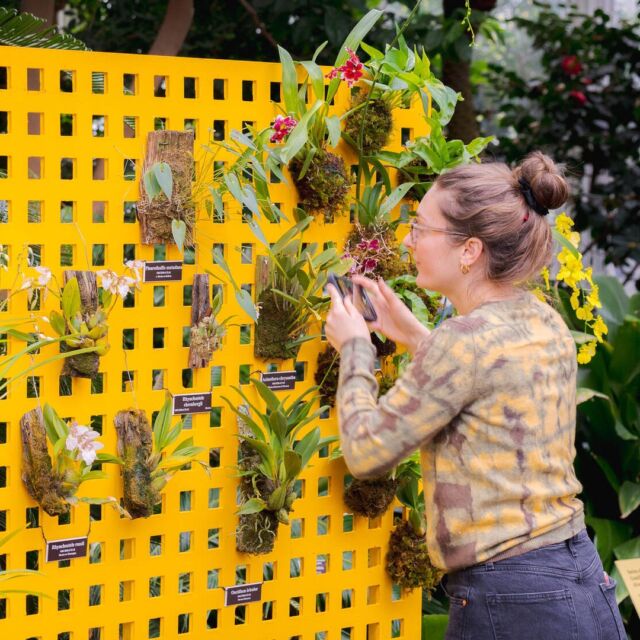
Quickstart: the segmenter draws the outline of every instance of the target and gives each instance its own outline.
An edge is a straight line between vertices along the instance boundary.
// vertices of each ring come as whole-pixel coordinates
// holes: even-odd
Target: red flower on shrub
[[[354,51],[349,48],[345,48],[349,55],[348,59],[342,66],[332,69],[326,77],[330,79],[333,79],[339,75],[342,80],[346,80],[349,87],[351,87],[363,76],[363,65]]]
[[[297,124],[297,122],[293,117],[277,115],[274,121],[271,125],[274,131],[273,135],[269,138],[271,143],[279,143],[286,137]]]
[[[568,56],[564,56],[561,61],[561,67],[565,74],[571,77],[579,75],[582,71],[583,67],[576,55],[572,55]]]
[[[569,92],[569,96],[576,102],[580,105],[584,105],[587,101],[587,99],[584,93],[580,91],[573,90]]]

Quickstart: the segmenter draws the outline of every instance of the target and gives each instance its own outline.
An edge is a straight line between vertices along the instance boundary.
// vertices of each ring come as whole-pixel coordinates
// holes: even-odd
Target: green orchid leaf
[[[184,220],[172,219],[171,226],[172,234],[174,241],[177,246],[178,250],[182,253],[184,252],[184,243],[187,229],[186,224]]]
[[[248,515],[258,513],[266,509],[267,505],[264,500],[257,498],[251,498],[242,504],[236,513],[239,515]]]
[[[158,413],[154,422],[153,431],[155,447],[155,451],[159,453],[163,451],[167,445],[167,436],[169,432],[171,420],[172,402],[170,398],[167,399]]]
[[[73,278],[69,279],[65,285],[62,294],[61,303],[63,312],[66,319],[71,321],[81,309],[81,297],[78,282],[76,277]]]
[[[157,162],[152,167],[153,174],[158,184],[168,200],[171,200],[173,189],[173,177],[171,168],[169,164],[165,162]]]

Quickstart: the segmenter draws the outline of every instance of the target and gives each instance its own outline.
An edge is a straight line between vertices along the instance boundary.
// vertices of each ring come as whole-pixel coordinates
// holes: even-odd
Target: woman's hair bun
[[[539,151],[535,151],[529,154],[514,170],[515,179],[524,178],[530,184],[532,193],[535,199],[540,205],[549,209],[557,209],[567,201],[569,194],[569,188],[561,166],[555,164],[551,158]]]

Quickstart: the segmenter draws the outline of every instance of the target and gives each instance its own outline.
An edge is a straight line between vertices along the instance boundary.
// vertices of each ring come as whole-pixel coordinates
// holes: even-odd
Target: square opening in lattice
[[[57,610],[62,611],[68,610],[71,608],[72,594],[72,589],[59,589],[57,595]]]
[[[167,129],[167,118],[165,117],[155,117],[154,120],[154,130],[156,131],[160,130],[163,131]]]
[[[105,72],[95,72],[95,71],[91,73],[92,94],[105,94],[106,91],[107,75]]]
[[[267,601],[262,603],[262,620],[269,620],[273,619],[274,615],[275,605],[275,601]]]
[[[402,599],[402,588],[400,585],[394,584],[392,586],[391,597],[391,601],[394,602],[398,601]]]
[[[27,223],[41,223],[43,220],[43,201],[30,200],[27,204]]]
[[[37,571],[39,568],[39,552],[36,550],[30,550],[25,553],[25,569],[32,571]]]
[[[235,606],[234,615],[234,625],[243,625],[246,621],[246,605],[241,605],[236,607]]]
[[[221,141],[225,139],[226,122],[222,120],[213,120],[213,138],[217,141]]]
[[[99,606],[102,602],[102,585],[91,585],[89,588],[89,606]]]
[[[168,91],[168,77],[164,76],[156,75],[154,78],[154,97],[167,97]]]
[[[120,581],[119,586],[119,602],[129,601],[133,599],[134,581],[131,580],[127,581]]]
[[[367,553],[368,555],[368,566],[369,568],[380,565],[381,560],[381,547],[372,547],[374,548],[369,548]]]
[[[330,515],[322,515],[317,517],[317,535],[320,536],[326,535],[329,533],[330,523]]]
[[[303,569],[304,559],[300,557],[296,558],[290,558],[290,578],[296,578],[301,577],[303,573]]]
[[[135,260],[136,254],[136,249],[135,244],[131,243],[123,244],[123,262],[125,263],[129,261]]]
[[[344,514],[343,517],[343,532],[348,533],[346,532],[351,532],[353,531],[354,523],[354,516],[351,514]]]
[[[148,628],[148,639],[161,638],[161,618],[153,618],[149,619]]]
[[[193,388],[193,370],[189,368],[182,370],[182,386],[186,389]]]
[[[250,383],[251,364],[240,364],[239,367],[239,385],[246,385]]]
[[[162,580],[163,580],[161,576],[154,576],[149,578],[148,587],[148,597],[151,598],[159,597],[162,593]]]
[[[0,466],[0,488],[6,488],[7,484],[7,467],[5,466]]]
[[[208,509],[218,508],[220,505],[220,488],[209,488],[208,493]]]
[[[409,128],[403,128],[405,127],[401,128],[401,145],[405,145],[412,139],[413,135],[413,129]]]
[[[136,372],[131,370],[122,371],[122,377],[121,392],[131,392],[135,390],[136,386]]]
[[[124,95],[130,95],[128,96],[136,95],[137,89],[137,78],[136,74],[132,74],[125,73],[123,76],[123,91]]]
[[[178,593],[186,593],[190,592],[191,588],[191,572],[186,572],[179,574],[178,579]]]
[[[401,638],[404,633],[404,619],[393,619],[391,622],[391,638]]]
[[[206,625],[207,629],[214,629],[218,628],[218,609],[212,609],[207,611]]]
[[[120,560],[127,560],[132,559],[134,555],[135,538],[129,538],[127,539],[120,539],[119,548],[119,556]]]
[[[100,394],[104,392],[104,380],[105,374],[100,372],[96,374],[91,378],[91,394]]]
[[[162,551],[162,545],[163,539],[162,541],[163,535],[154,535],[149,537],[149,556],[157,556],[161,555]]]
[[[28,157],[28,179],[42,179],[44,174],[44,158],[40,157]],[[6,161],[6,156],[0,156],[0,178],[9,176],[9,170],[8,164]],[[3,157],[5,161],[3,167]]]
[[[60,136],[72,136],[74,133],[74,118],[73,114],[60,114]]]
[[[31,615],[35,615],[39,613],[39,597],[34,595],[27,595],[25,605],[25,612],[27,616]]]
[[[190,306],[192,303],[192,295],[193,285],[183,285],[183,306]]]
[[[26,398],[39,398],[40,394],[40,382],[41,378],[38,376],[28,376],[26,382]]]
[[[59,526],[68,525],[71,523],[72,517],[72,512],[67,513],[59,515],[58,518],[58,524]]]
[[[303,538],[304,534],[304,518],[296,518],[291,520],[290,529],[290,537],[293,539]]]
[[[211,368],[211,386],[214,387],[221,386],[224,381],[224,367],[217,365],[212,367]]]
[[[60,162],[60,179],[65,180],[73,180],[75,173],[75,168],[76,160],[73,158],[62,158]]]
[[[351,550],[342,552],[342,567],[343,571],[350,570],[354,568],[355,558],[355,551]]]
[[[192,498],[193,492],[190,490],[186,490],[184,491],[180,491],[179,498],[179,510],[182,512],[186,512],[191,511],[192,507]]]
[[[123,222],[128,224],[132,224],[136,223],[137,219],[137,203],[130,201],[125,201],[123,205]]]
[[[36,68],[27,68],[27,90],[32,91],[40,91],[41,89],[43,78],[43,70]]]
[[[367,587],[367,605],[376,604],[380,601],[380,585],[371,585]]]
[[[209,448],[209,468],[219,468],[221,464],[221,448],[217,447],[218,448]]]
[[[0,66],[0,90],[6,90],[8,87],[8,70],[6,66]]]
[[[212,528],[208,530],[207,545],[208,549],[215,549],[219,548],[220,544],[220,528]]]
[[[123,179],[126,181],[134,181],[136,176],[136,163],[134,159],[123,159]]]
[[[161,307],[165,306],[165,295],[166,287],[159,285],[153,287],[153,307]]]
[[[132,328],[122,329],[122,350],[133,350],[135,347],[135,340],[136,330]]]
[[[61,70],[59,78],[59,85],[60,91],[66,93],[70,93],[74,91],[75,72],[67,70]]]
[[[7,111],[0,111],[0,134],[5,134],[9,133],[9,117]]]
[[[89,548],[89,564],[98,564],[102,562],[102,543],[98,542],[93,542],[95,543],[90,543]]]
[[[281,101],[281,82],[270,82],[270,100],[277,103]]]
[[[194,133],[194,137],[197,137],[197,123],[198,123],[197,119],[191,118],[185,118],[183,123],[183,127],[185,131],[193,131]]]
[[[105,180],[107,176],[108,166],[108,160],[104,158],[92,158],[92,180]]]
[[[183,95],[185,99],[197,99],[197,79],[194,77],[184,77]]]
[[[289,601],[289,616],[292,617],[300,616],[302,613],[302,609],[303,599],[300,595],[296,597],[291,597]]]
[[[126,114],[123,118],[123,136],[125,139],[130,138],[135,138],[137,129],[137,122],[138,118],[134,116],[126,116]]]
[[[179,552],[187,552],[191,550],[192,542],[193,537],[192,532],[188,531],[189,532],[179,532]]]
[[[165,347],[165,328],[159,327],[154,327],[152,330],[152,348],[157,349],[161,349]]]
[[[104,137],[106,134],[106,124],[107,120],[105,115],[92,115],[92,137]]]
[[[277,564],[276,562],[271,561],[263,563],[263,571],[262,573],[264,582],[274,580],[276,576],[276,572]]]
[[[224,79],[213,79],[213,100],[224,100],[226,95],[226,83],[228,82]]]
[[[90,521],[102,521],[102,505],[98,504],[93,505],[89,505]]]
[[[329,593],[327,592],[321,593],[316,594],[316,613],[322,613],[328,611]]]

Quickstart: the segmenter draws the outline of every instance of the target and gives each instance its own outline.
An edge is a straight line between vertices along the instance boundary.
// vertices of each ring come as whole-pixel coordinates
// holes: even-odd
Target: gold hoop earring
[[[460,270],[464,276],[465,275],[468,274],[470,270],[469,266],[465,263],[460,262],[459,266]]]

